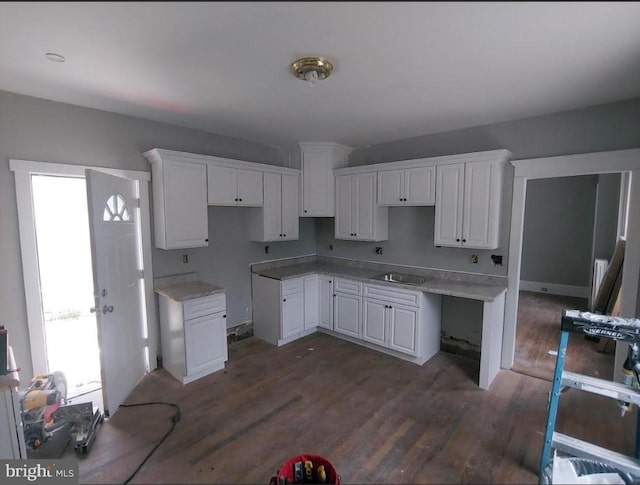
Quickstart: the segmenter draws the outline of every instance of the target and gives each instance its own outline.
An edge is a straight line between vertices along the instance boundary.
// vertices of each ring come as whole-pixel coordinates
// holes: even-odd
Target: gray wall
[[[248,212],[256,209],[237,207],[208,207],[209,229],[209,246],[205,248],[197,248],[185,250],[164,250],[154,249],[154,277],[197,270],[201,279],[225,287],[227,300],[227,326],[233,326],[251,319],[251,289],[250,264],[260,261],[315,254],[315,228],[313,219],[300,217],[300,239],[296,241],[260,243],[248,241]],[[182,254],[187,254],[189,263],[182,264]],[[265,246],[268,246],[269,253],[265,254]]]
[[[150,171],[150,166],[141,153],[155,147],[289,166],[289,155],[276,148],[166,124],[19,95],[0,91],[0,218],[2,233],[0,240],[0,258],[2,265],[0,276],[0,323],[7,327],[23,381],[27,381],[32,373],[19,237],[14,177],[8,168],[10,158]],[[246,221],[239,210],[209,208],[210,227],[224,229],[211,231],[212,240],[210,248],[192,251],[189,265],[181,265],[181,251],[153,250],[153,268],[156,276],[186,271],[199,271],[204,279],[227,287],[230,322],[244,320],[250,295],[248,262],[311,253],[315,246],[314,223],[303,222],[301,226],[301,241],[272,244],[272,253],[266,256],[262,245],[247,242],[240,234],[246,231]]]
[[[587,176],[543,179],[527,181],[527,186],[522,253],[521,280],[584,287],[590,287],[590,277],[595,215],[596,191],[598,180],[597,174]]]
[[[631,100],[514,121],[480,126],[375,145],[352,152],[349,162],[350,166],[506,148],[512,152],[512,160],[623,149],[640,147],[640,97]],[[512,184],[508,173],[503,202],[503,213],[499,249],[492,251],[478,251],[462,249],[435,248],[433,244],[433,210],[426,208],[397,208],[390,211],[389,241],[377,244],[345,241],[333,241],[333,228],[331,222],[319,221],[316,226],[319,253],[347,257],[364,253],[367,260],[384,261],[397,257],[400,264],[413,264],[441,269],[460,270],[499,275],[506,275],[508,254]],[[501,267],[493,266],[489,258],[490,254],[502,254],[505,265]],[[384,246],[383,257],[374,256],[371,249],[376,246]],[[475,265],[470,263],[471,254],[479,254],[479,263]],[[329,253],[328,244],[333,244],[334,250]]]
[[[603,259],[610,260],[614,252],[617,238],[617,228],[621,178],[621,174],[601,174],[598,178],[597,200],[596,204],[594,245],[593,252],[593,259],[599,258]]]

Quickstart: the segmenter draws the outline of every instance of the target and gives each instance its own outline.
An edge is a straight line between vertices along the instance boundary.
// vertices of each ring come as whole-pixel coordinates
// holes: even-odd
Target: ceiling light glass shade
[[[317,71],[313,70],[309,70],[311,71],[307,71],[304,75],[305,80],[308,82],[309,86],[313,87],[317,85],[319,79]]]

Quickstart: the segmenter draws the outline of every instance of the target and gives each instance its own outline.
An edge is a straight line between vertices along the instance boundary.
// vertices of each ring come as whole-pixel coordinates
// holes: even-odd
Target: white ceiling
[[[0,2],[0,89],[13,92],[151,119],[274,145],[304,141],[332,141],[360,147],[397,139],[561,111],[640,96],[640,3],[588,2],[369,2],[270,2],[50,3]],[[302,55],[324,55],[334,62],[334,74],[314,88],[290,75],[289,63]],[[52,51],[67,57],[64,64],[50,62],[43,55]]]

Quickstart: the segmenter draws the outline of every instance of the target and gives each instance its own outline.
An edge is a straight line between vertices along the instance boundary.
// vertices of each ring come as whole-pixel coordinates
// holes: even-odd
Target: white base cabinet
[[[164,368],[177,379],[184,384],[188,383],[224,368],[228,357],[226,326],[226,299],[224,294],[218,294],[180,302],[163,295],[159,295],[160,322],[161,329],[162,363]]]
[[[301,337],[315,332],[318,322],[318,275],[312,275],[282,281],[252,274],[252,286],[253,332],[255,336],[274,345],[281,346]]]
[[[252,274],[254,335],[272,344],[280,346],[319,330],[350,341],[421,365],[436,354],[440,348],[441,310],[441,296],[416,291],[365,283],[340,277],[333,277],[325,275],[311,275],[282,281]]]
[[[341,278],[335,278],[334,283],[334,331],[355,338],[361,338],[362,334],[362,283]]]
[[[318,327],[330,330],[333,330],[334,326],[334,304],[333,277],[324,275],[318,275],[319,293],[319,298],[318,307],[319,305]]]
[[[429,359],[440,350],[441,306],[441,296],[437,295],[365,283],[364,290],[363,305],[365,309],[363,319],[363,340],[416,358],[422,363]]]

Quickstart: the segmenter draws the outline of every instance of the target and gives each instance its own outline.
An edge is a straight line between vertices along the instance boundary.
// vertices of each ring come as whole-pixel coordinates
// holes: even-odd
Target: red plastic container
[[[340,476],[330,461],[323,457],[318,455],[308,454],[294,456],[284,463],[277,472],[277,475],[273,476],[270,481],[270,485],[279,485],[281,480],[279,479],[286,479],[288,484],[307,483],[320,483],[319,481],[309,482],[305,481],[304,478],[300,481],[294,481],[294,464],[297,462],[302,462],[304,466],[304,461],[310,461],[313,463],[314,475],[315,477],[315,472],[319,466],[323,465],[326,473],[326,484],[340,484]],[[304,476],[304,468],[303,469],[303,478]]]

